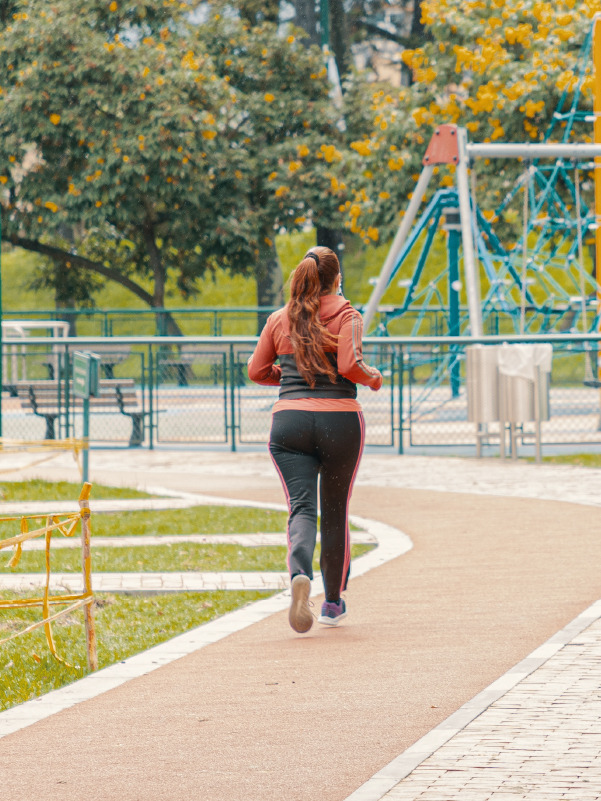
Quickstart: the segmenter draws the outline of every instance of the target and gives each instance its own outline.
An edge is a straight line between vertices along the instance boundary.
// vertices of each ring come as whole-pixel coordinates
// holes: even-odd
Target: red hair
[[[290,337],[299,373],[313,389],[317,374],[326,374],[332,383],[336,381],[337,371],[326,355],[326,348],[334,349],[338,338],[331,334],[319,319],[320,297],[331,292],[335,281],[340,272],[340,266],[336,254],[328,248],[319,246],[311,249],[292,274],[290,300],[288,304],[288,317],[290,325]]]

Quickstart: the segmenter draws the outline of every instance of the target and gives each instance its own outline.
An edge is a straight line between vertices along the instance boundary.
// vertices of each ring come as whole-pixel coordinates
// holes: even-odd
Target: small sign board
[[[76,351],[73,355],[73,392],[76,397],[88,399],[92,396],[97,396],[99,391],[99,371],[100,357],[90,352],[82,351]]]

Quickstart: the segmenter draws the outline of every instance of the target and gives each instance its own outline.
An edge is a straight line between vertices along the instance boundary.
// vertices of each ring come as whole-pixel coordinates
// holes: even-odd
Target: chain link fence
[[[101,356],[101,396],[91,401],[91,442],[96,446],[151,447],[158,445],[193,445],[235,448],[262,445],[268,441],[272,407],[278,392],[277,387],[260,387],[249,380],[246,364],[257,340],[253,337],[176,337],[112,338],[66,340],[38,338],[3,344],[2,436],[9,438],[30,439],[82,436],[82,403],[73,397],[71,376],[73,351],[80,349],[92,350]],[[366,339],[364,347],[366,361],[378,367],[384,375],[384,385],[378,393],[359,386],[358,393],[366,421],[366,444],[401,451],[408,447],[476,446],[475,424],[469,422],[465,384],[465,346],[471,342],[467,338],[399,338]],[[601,444],[601,391],[597,377],[597,340],[549,336],[554,348],[550,395],[551,419],[542,423],[543,444]],[[525,438],[534,433],[534,424],[524,423]],[[489,423],[490,434],[498,433],[498,424]]]

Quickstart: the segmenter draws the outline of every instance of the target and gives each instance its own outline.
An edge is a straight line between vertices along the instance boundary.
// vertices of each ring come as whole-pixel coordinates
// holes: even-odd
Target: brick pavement
[[[95,592],[138,592],[149,591],[172,592],[195,591],[236,590],[282,590],[288,587],[289,577],[287,572],[173,572],[124,573],[110,572],[92,574],[92,587]],[[27,574],[0,574],[0,591],[9,590],[23,591],[46,585],[46,575],[41,573]],[[50,585],[54,588],[66,588],[71,592],[77,593],[83,591],[82,576],[73,572],[66,574],[52,573]]]
[[[258,534],[174,535],[143,535],[104,537],[92,535],[91,542],[92,547],[129,547],[171,545],[186,543],[203,544],[208,545],[227,544],[245,547],[287,546],[287,535],[283,533],[256,533]],[[55,535],[52,541],[52,549],[71,548],[81,548],[81,537],[63,538]],[[351,543],[356,544],[376,544],[376,538],[366,532],[351,532]],[[42,551],[46,548],[44,539],[27,540],[23,545],[23,550],[31,550]],[[317,536],[319,542],[319,532]]]
[[[385,801],[516,801],[549,801],[556,798],[577,801],[601,799],[601,623],[599,619],[482,713],[384,796]]]

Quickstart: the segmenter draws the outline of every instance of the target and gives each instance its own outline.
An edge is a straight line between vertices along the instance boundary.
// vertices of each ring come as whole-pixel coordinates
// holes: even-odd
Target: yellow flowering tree
[[[389,86],[367,85],[358,81],[350,84],[346,97],[351,148],[357,153],[359,178],[352,186],[353,197],[347,201],[347,226],[368,241],[392,235],[421,170],[421,159],[435,128],[443,122],[466,126],[473,141],[539,141],[548,129],[561,94],[568,92],[568,106],[577,87],[577,59],[594,14],[601,9],[600,0],[553,0],[424,0],[421,5],[427,38],[421,47],[405,50],[401,56],[412,75],[412,86],[399,90]],[[517,161],[494,162],[478,163],[478,202],[491,213],[523,168]],[[581,120],[572,129],[570,141],[591,141],[592,124]],[[582,88],[583,109],[592,104],[592,64],[588,65]],[[437,183],[442,186],[453,184],[451,169],[437,169]],[[551,136],[556,142],[563,138],[565,123],[557,120]]]

